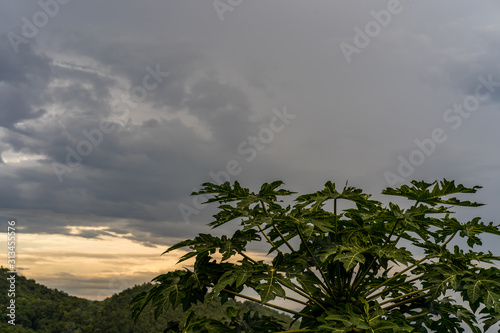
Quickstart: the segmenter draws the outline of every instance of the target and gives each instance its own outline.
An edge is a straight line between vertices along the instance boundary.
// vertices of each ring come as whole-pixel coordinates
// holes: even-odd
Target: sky
[[[255,190],[263,183],[283,179],[287,189],[303,193],[321,190],[326,181],[353,185],[375,195],[387,187],[407,184],[413,179],[431,181],[447,178],[468,186],[484,186],[475,196],[466,198],[487,204],[483,207],[460,211],[463,220],[480,215],[485,222],[493,221],[500,196],[499,112],[500,102],[500,28],[497,1],[385,1],[353,2],[280,0],[146,1],[47,0],[24,2],[0,1],[0,219],[5,234],[8,220],[16,220],[16,268],[28,278],[77,296],[98,300],[173,269],[182,250],[159,256],[168,246],[206,231],[215,208],[202,205],[189,194],[205,182],[237,181]],[[487,236],[484,248],[499,253],[500,246]],[[2,259],[7,265],[6,242],[2,240]]]

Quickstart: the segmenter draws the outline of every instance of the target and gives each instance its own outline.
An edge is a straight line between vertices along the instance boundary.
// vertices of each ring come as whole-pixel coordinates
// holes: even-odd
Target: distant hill
[[[131,320],[130,302],[135,295],[150,288],[151,284],[144,284],[127,289],[102,301],[92,301],[68,295],[67,293],[38,284],[35,280],[26,278],[20,275],[16,277],[16,315],[15,326],[7,324],[6,308],[10,299],[7,292],[9,289],[8,270],[2,267],[0,271],[0,306],[2,310],[2,320],[0,324],[0,332],[21,332],[74,333],[161,333],[167,326],[167,321],[183,321],[184,315],[180,308],[168,312],[155,320],[151,308],[146,308],[136,324]],[[230,301],[222,308],[219,303],[212,303],[197,305],[194,309],[197,315],[218,319],[225,317],[225,307],[230,306],[240,308],[244,311],[252,310],[268,316],[273,316],[288,323],[292,322],[290,317],[254,303],[248,302],[243,303]]]

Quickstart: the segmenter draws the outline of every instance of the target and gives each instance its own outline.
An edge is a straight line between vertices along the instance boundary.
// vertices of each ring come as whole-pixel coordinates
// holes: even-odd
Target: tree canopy
[[[132,299],[141,292],[151,289],[151,284],[136,285],[101,301],[93,301],[69,295],[62,291],[51,289],[19,274],[16,278],[16,312],[15,325],[8,324],[6,319],[0,321],[0,332],[11,332],[32,333],[36,332],[47,333],[157,333],[162,333],[170,320],[184,322],[186,315],[180,308],[168,310],[155,320],[153,310],[150,306],[146,307],[140,319],[136,323],[132,320],[129,305]],[[261,317],[269,316],[274,317],[288,324],[292,321],[291,317],[255,303],[247,302],[227,301],[222,308],[219,300],[215,299],[211,302],[207,302],[194,306],[190,309],[197,314],[219,320],[227,316],[228,311],[238,311],[256,313]],[[2,267],[0,271],[0,290],[9,290],[9,270]],[[0,305],[4,310],[11,302],[7,292],[0,294]]]
[[[463,223],[454,217],[453,206],[477,207],[482,204],[458,199],[457,195],[475,193],[480,186],[469,188],[445,179],[439,182],[412,181],[411,185],[384,189],[383,194],[409,199],[410,203],[403,207],[391,202],[386,206],[358,188],[346,186],[339,192],[334,183],[328,181],[322,191],[295,196],[292,206],[284,204],[282,199],[295,194],[283,188],[283,181],[263,184],[259,192],[252,192],[237,182],[220,184],[205,183],[200,191],[192,194],[208,196],[207,204],[218,203],[219,209],[210,225],[215,228],[233,221],[241,223],[233,235],[217,237],[210,234],[202,234],[174,245],[164,252],[189,248],[178,262],[194,258],[194,264],[187,268],[166,273],[155,278],[153,287],[135,297],[131,304],[135,320],[149,303],[158,317],[165,309],[181,307],[189,313],[184,323],[171,322],[165,332],[345,332],[463,332],[465,324],[475,333],[485,332],[500,320],[500,270],[494,265],[500,258],[492,254],[473,250],[474,246],[483,245],[480,236],[485,233],[500,235],[500,226],[482,222],[479,216]],[[189,311],[194,304],[218,298],[222,303],[235,297],[255,302],[292,314],[301,328],[291,328],[272,317],[258,317],[229,308],[226,318],[219,320],[199,316]],[[247,250],[255,242],[267,255],[264,260],[258,252]],[[449,242],[464,238],[463,248]],[[277,306],[276,299],[284,299],[289,306]]]

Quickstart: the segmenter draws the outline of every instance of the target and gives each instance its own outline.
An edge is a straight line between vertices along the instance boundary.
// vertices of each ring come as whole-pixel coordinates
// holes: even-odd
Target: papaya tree
[[[179,263],[191,259],[189,267],[155,277],[152,289],[136,296],[132,302],[132,316],[137,319],[144,307],[151,303],[157,317],[168,308],[181,306],[188,314],[184,323],[171,323],[166,332],[336,332],[464,332],[467,325],[474,333],[485,332],[500,320],[500,270],[495,266],[500,257],[472,249],[482,243],[480,236],[486,233],[500,236],[500,226],[482,222],[478,217],[466,222],[459,221],[452,210],[454,206],[477,207],[482,204],[458,199],[457,195],[475,193],[480,186],[469,188],[444,179],[438,182],[415,181],[397,188],[387,188],[381,193],[411,200],[403,207],[391,202],[386,206],[358,188],[346,186],[339,192],[333,182],[327,182],[323,190],[310,194],[298,195],[282,188],[283,181],[263,184],[259,192],[252,192],[237,182],[220,184],[205,183],[200,191],[192,194],[208,196],[207,204],[218,203],[218,211],[210,224],[214,229],[231,222],[237,223],[237,229],[232,235],[216,236],[205,234],[177,243],[163,253],[187,248]],[[259,317],[258,313],[240,313],[234,308],[228,308],[226,320],[200,318],[188,310],[192,305],[210,299],[218,300],[223,304],[230,298],[256,302],[292,315],[301,328],[291,328],[271,317]],[[282,199],[293,195],[294,200],[285,200],[293,204],[284,204]]]

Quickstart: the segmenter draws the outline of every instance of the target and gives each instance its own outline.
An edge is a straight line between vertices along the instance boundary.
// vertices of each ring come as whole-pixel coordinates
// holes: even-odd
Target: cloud
[[[434,128],[442,126],[449,138],[415,170],[411,178],[431,180],[447,177],[470,185],[486,185],[480,201],[492,204],[498,193],[499,160],[496,155],[498,91],[454,132],[443,120],[443,112],[474,92],[479,76],[492,74],[495,81],[500,81],[497,3],[480,6],[463,1],[445,1],[439,11],[434,3],[402,1],[404,10],[347,65],[338,43],[352,40],[356,26],[362,27],[374,17],[369,13],[387,8],[387,1],[374,1],[369,4],[347,3],[340,7],[332,2],[276,1],[265,5],[247,1],[220,20],[211,3],[110,1],[105,3],[93,0],[68,3],[27,45],[22,45],[17,55],[12,51],[5,33],[19,30],[22,16],[31,16],[39,8],[37,4],[9,4],[0,14],[0,146],[0,219],[17,218],[24,233],[46,240],[58,234],[67,245],[74,241],[89,249],[92,241],[127,242],[137,247],[137,253],[155,254],[179,239],[194,237],[198,232],[227,233],[232,229],[210,230],[205,226],[215,211],[215,206],[199,210],[188,225],[179,210],[179,204],[194,205],[189,193],[204,182],[213,180],[209,173],[225,171],[228,161],[236,160],[243,171],[231,179],[256,190],[262,182],[283,179],[289,189],[300,192],[315,192],[328,180],[359,187],[377,194],[388,185],[383,172],[397,170],[399,154],[406,157],[416,148],[415,140],[427,139]],[[250,161],[237,148],[269,125],[274,109],[285,108],[297,117]],[[68,268],[75,255],[68,252],[61,264],[52,266],[51,270],[72,275],[55,279],[69,289],[78,274]],[[102,287],[103,281],[97,270],[80,282]],[[477,210],[477,214],[494,217],[494,204]],[[60,180],[54,171],[54,163],[67,167]],[[26,267],[43,260],[34,252]],[[158,70],[165,74],[157,81],[150,73]],[[147,91],[144,98],[134,98],[133,92]],[[159,83],[151,91],[144,88],[145,83]],[[104,120],[112,130],[105,133],[101,130]],[[102,253],[115,253],[108,248],[100,248]],[[90,154],[77,153],[89,148]]]
[[[45,94],[46,87],[52,76],[51,67],[51,59],[43,54],[36,52],[34,48],[28,47],[18,55],[10,51],[10,47],[5,39],[0,39],[0,49],[3,55],[0,60],[0,110],[0,126],[6,128],[13,129],[14,125],[24,120],[39,118],[47,112],[43,107],[44,102],[51,98]]]
[[[51,51],[51,57],[43,54],[43,48],[37,53],[22,53],[25,58],[29,56],[44,63],[37,63],[32,85],[36,86],[38,96],[51,96],[42,100],[34,99],[31,107],[45,107],[44,112],[27,117],[18,117],[6,126],[3,137],[3,150],[23,157],[38,156],[30,164],[10,161],[1,171],[9,194],[4,203],[3,209],[28,209],[43,213],[34,217],[18,212],[18,218],[26,218],[25,231],[67,234],[65,216],[70,216],[82,225],[94,225],[94,219],[88,216],[101,217],[120,234],[137,229],[146,229],[143,222],[181,224],[175,228],[170,228],[169,233],[187,234],[178,207],[179,201],[190,193],[191,188],[206,179],[208,170],[217,169],[221,158],[228,158],[227,149],[236,150],[236,145],[259,124],[253,118],[252,104],[243,90],[229,83],[222,82],[213,69],[200,72],[198,63],[204,56],[187,48],[177,48],[172,52],[163,52],[157,46],[119,41],[108,44],[109,39],[75,33],[75,39],[67,38]],[[140,103],[131,100],[130,88],[142,83],[147,71],[146,66],[168,72],[168,77]],[[88,156],[74,156],[83,141],[88,141],[103,120],[107,120],[114,131],[92,137],[100,143],[93,145]],[[147,246],[155,246],[151,242],[153,231],[132,232],[128,237]],[[59,182],[54,172],[54,163],[67,166],[79,159],[79,165],[65,172],[63,182]],[[29,77],[22,69],[29,69],[28,63],[18,67],[18,73],[7,76],[12,87],[16,88],[15,77],[20,82]],[[108,233],[102,231],[88,230],[78,234],[79,237],[98,238]],[[125,116],[114,108],[118,103],[127,104],[129,109]],[[153,228],[159,237],[165,234],[164,224]],[[120,226],[112,218],[130,221],[124,226]],[[144,54],[143,49],[154,50],[152,59]],[[17,112],[19,106],[12,105],[12,110]],[[156,244],[164,242],[160,239],[155,239]]]

